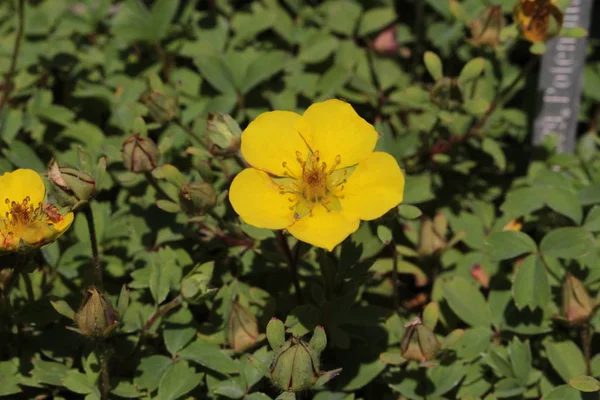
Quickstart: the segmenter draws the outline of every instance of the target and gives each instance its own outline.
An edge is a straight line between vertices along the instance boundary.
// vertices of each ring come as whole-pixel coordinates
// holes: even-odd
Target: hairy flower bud
[[[157,146],[151,139],[135,134],[126,139],[121,149],[124,165],[129,171],[137,173],[150,172],[157,167],[160,156],[160,152]]]
[[[221,150],[217,152],[221,155],[231,155],[236,154],[240,147],[241,143],[241,135],[242,131],[237,123],[230,115],[226,114],[214,113],[216,114],[210,114],[208,121],[208,133],[211,141]]]
[[[562,291],[562,311],[563,317],[567,320],[570,325],[582,325],[586,323],[592,315],[595,308],[594,300],[590,296],[582,282],[570,274],[568,274],[563,284]]]
[[[97,288],[92,286],[87,289],[86,295],[79,310],[75,315],[75,321],[78,329],[83,335],[94,338],[102,338],[107,337],[114,328],[118,325],[119,319],[119,314],[107,301]]]
[[[271,368],[270,375],[273,382],[276,386],[285,391],[296,392],[311,388],[317,381],[319,377],[320,366],[319,353],[308,344],[300,339],[292,336],[288,341],[283,344],[275,357]]]
[[[196,266],[181,282],[181,294],[186,301],[192,304],[200,304],[211,298],[216,293],[217,289],[210,287],[210,280],[212,279],[214,266],[214,262],[209,262],[204,264]]]
[[[230,346],[233,349],[237,352],[241,352],[254,345],[259,334],[258,329],[258,324],[255,316],[248,310],[236,301],[232,302],[232,308],[228,316],[227,327],[227,339]]]
[[[88,203],[93,197],[95,193],[95,180],[88,173],[67,167],[60,167],[56,161],[52,160],[49,166],[48,174],[48,178],[50,182],[50,189],[51,193],[56,199],[56,204],[62,207],[70,207],[74,210]]]
[[[431,360],[436,356],[441,346],[431,328],[423,324],[420,318],[418,317],[405,326],[407,328],[401,341],[401,354],[405,359],[419,362]]]
[[[194,182],[192,183],[183,185],[180,190],[179,197],[181,207],[187,214],[192,216],[203,215],[214,207],[217,202],[217,194],[211,184],[206,182]]]
[[[168,95],[156,90],[152,90],[142,95],[141,99],[148,109],[152,118],[157,122],[163,124],[175,118],[177,114],[179,105],[178,104],[178,99],[176,96]]]

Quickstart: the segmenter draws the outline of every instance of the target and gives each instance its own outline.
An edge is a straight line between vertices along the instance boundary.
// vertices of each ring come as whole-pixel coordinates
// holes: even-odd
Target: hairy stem
[[[102,291],[103,285],[103,276],[100,258],[99,249],[95,226],[93,215],[93,212],[90,205],[89,205],[83,209],[88,224],[88,228],[91,242],[93,262],[94,274],[94,282],[97,287]]]
[[[13,88],[12,80],[15,73],[17,60],[23,35],[24,19],[24,8],[25,0],[19,0],[17,9],[18,17],[17,34],[15,39],[15,43],[13,49],[10,66],[4,85],[4,93],[0,101],[0,116],[4,107],[7,102]]]
[[[287,260],[290,272],[290,276],[295,289],[297,300],[299,304],[303,304],[303,298],[300,284],[298,276],[298,268],[297,264],[298,260],[298,252],[296,256],[293,255],[291,250],[287,239],[281,230],[278,230],[276,234],[281,249],[284,255]],[[297,250],[299,248],[297,244]]]
[[[155,323],[159,319],[163,317],[168,313],[182,304],[183,300],[182,296],[178,294],[178,296],[172,299],[169,303],[165,304],[162,308],[158,309],[149,317],[141,331],[140,334],[137,345],[133,351],[133,355],[140,349],[142,342],[144,338]]]
[[[592,356],[591,347],[593,334],[593,330],[592,326],[587,322],[581,329],[581,340],[585,359],[586,369],[586,375],[591,375],[591,362]]]
[[[99,387],[101,395],[101,400],[108,400],[110,391],[110,381],[109,360],[110,356],[108,348],[105,342],[98,342],[96,347],[99,360],[100,364],[100,372]]]

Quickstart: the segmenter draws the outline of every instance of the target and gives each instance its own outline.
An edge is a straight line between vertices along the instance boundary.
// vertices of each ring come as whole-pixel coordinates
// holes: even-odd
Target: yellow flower
[[[544,42],[557,34],[562,26],[563,20],[563,13],[554,3],[558,0],[520,0],[513,10],[514,18],[525,39],[533,43]]]
[[[287,111],[276,111],[263,113],[251,123],[242,134],[241,149],[243,156],[252,167],[244,170],[236,176],[231,186],[229,196],[232,206],[245,222],[253,226],[270,229],[286,229],[299,240],[330,250],[359,228],[360,220],[372,220],[380,217],[403,200],[404,176],[395,159],[387,153],[373,152],[378,136],[373,126],[360,117],[349,104],[339,100],[328,100],[311,105],[302,115]]]
[[[72,212],[62,216],[56,207],[48,203],[44,203],[45,193],[45,185],[39,174],[32,170],[26,169],[19,169],[11,173],[6,173],[0,176],[0,253],[13,252],[22,252],[49,244],[63,234],[70,226],[74,217]]]

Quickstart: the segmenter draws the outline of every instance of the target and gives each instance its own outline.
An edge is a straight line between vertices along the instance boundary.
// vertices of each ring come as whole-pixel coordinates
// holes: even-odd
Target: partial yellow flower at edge
[[[387,153],[373,152],[378,136],[373,126],[360,117],[349,104],[339,100],[328,100],[311,105],[302,116],[288,111],[275,111],[264,113],[250,123],[242,135],[241,151],[244,157],[252,167],[244,170],[232,182],[229,194],[230,201],[234,209],[247,224],[269,229],[286,229],[299,240],[330,250],[359,228],[360,220],[372,220],[380,217],[402,201],[404,188],[404,176],[395,159]]]
[[[39,174],[32,170],[26,169],[18,169],[13,172],[7,173],[0,176],[0,253],[13,252],[23,252],[49,244],[62,235],[72,224],[74,217],[73,213],[68,213],[64,216],[52,205],[44,202],[46,188]]]

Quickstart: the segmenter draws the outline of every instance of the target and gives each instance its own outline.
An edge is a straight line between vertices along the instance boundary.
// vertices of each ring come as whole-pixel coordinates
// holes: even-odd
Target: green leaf
[[[179,361],[177,363],[171,364],[163,376],[158,386],[158,398],[162,400],[175,400],[186,394],[200,384],[204,375],[195,372],[194,368],[190,367],[185,361]]]
[[[181,212],[181,206],[177,203],[167,200],[161,199],[156,201],[156,206],[163,210],[164,211],[175,214]]]
[[[179,0],[157,0],[154,4],[151,11],[151,23],[154,33],[155,40],[161,40],[165,38],[168,32],[169,27],[173,18],[174,17],[179,5]]]
[[[401,218],[408,219],[410,220],[419,218],[422,214],[422,212],[418,207],[408,204],[402,204],[397,207],[397,209],[398,213]]]
[[[379,225],[378,227],[377,225],[377,235],[382,242],[383,244],[387,245],[392,242],[393,236],[392,231],[387,226],[383,225]]]
[[[543,400],[582,400],[580,392],[573,388],[567,385],[561,385],[556,387],[544,395]]]
[[[437,81],[443,78],[443,71],[442,62],[438,55],[430,51],[426,51],[424,55],[424,62],[427,69],[432,78]]]
[[[304,43],[302,44],[297,57],[299,61],[306,63],[319,63],[325,61],[337,47],[339,43],[337,39],[333,36],[325,33],[319,33],[314,35]]]
[[[205,367],[224,374],[230,374],[237,373],[239,370],[237,363],[232,360],[230,356],[223,352],[218,346],[199,341],[195,341],[179,352],[180,358],[197,363]]]
[[[551,231],[545,235],[540,244],[540,250],[543,255],[554,257],[571,259],[585,256],[596,250],[596,243],[594,238],[589,232],[582,228],[576,227],[563,227]]]
[[[126,284],[123,284],[121,288],[121,289],[117,303],[117,310],[120,315],[120,316],[124,316],[126,312],[129,305],[130,299],[130,294]]]
[[[588,32],[585,28],[581,27],[563,27],[560,32],[559,34],[561,37],[568,38],[578,38],[587,37],[589,33]]]
[[[204,55],[195,59],[195,63],[203,76],[214,88],[225,94],[234,94],[236,90],[234,82],[235,82],[233,74],[229,68],[222,59],[215,56],[208,55]]]
[[[581,375],[585,375],[586,369],[584,356],[578,346],[573,341],[563,341],[561,342],[548,342],[546,345],[546,353],[551,365],[563,380],[565,382],[569,382],[570,379]]]
[[[525,392],[527,388],[522,385],[516,379],[512,378],[506,378],[497,382],[494,387],[494,393],[497,398],[509,398],[517,396]]]
[[[491,156],[495,163],[498,168],[503,172],[506,168],[506,157],[503,150],[498,142],[490,138],[487,137],[483,139],[482,146],[482,150]],[[487,105],[489,106],[489,102]]]
[[[545,187],[540,194],[549,208],[560,214],[567,216],[577,224],[580,224],[582,219],[582,209],[576,195],[570,191],[566,189],[554,187]]]
[[[244,397],[245,392],[244,388],[242,388],[238,382],[232,379],[227,379],[229,380],[223,381],[216,386],[213,390],[213,392],[219,395],[224,396],[231,399],[239,399]]]
[[[72,320],[73,320],[75,316],[75,312],[67,302],[63,300],[58,299],[56,300],[50,300],[50,302],[55,310],[60,314]]]
[[[141,359],[137,370],[141,371],[141,375],[137,378],[135,383],[140,387],[152,391],[158,388],[159,383],[166,372],[172,364],[173,362],[170,358],[162,355],[154,355]]]
[[[157,305],[163,303],[169,293],[170,285],[170,279],[166,279],[166,266],[160,265],[157,261],[152,264],[149,283],[149,288],[155,301]]]
[[[595,233],[600,231],[600,206],[594,206],[588,213],[585,219],[583,226],[586,230],[590,231]]]
[[[493,260],[504,260],[516,257],[526,253],[531,253],[537,251],[536,243],[525,233],[513,230],[509,231],[493,232],[488,238],[485,245],[486,250],[489,256]]]
[[[491,315],[490,310],[481,292],[472,284],[462,277],[454,276],[443,283],[443,289],[444,297],[448,303],[453,312],[462,320],[473,327],[478,326],[487,326],[491,325]]]
[[[550,301],[551,297],[551,290],[543,261],[538,255],[530,255],[520,264],[515,275],[512,288],[512,293],[515,304],[520,311],[527,306],[532,312],[536,308],[544,309]]]
[[[509,346],[508,350],[509,352],[512,369],[516,378],[521,384],[521,386],[526,387],[529,381],[529,377],[532,370],[532,355],[529,341],[521,342],[516,336]]]
[[[385,7],[380,8],[372,8],[364,13],[359,24],[358,33],[359,36],[364,36],[382,29],[391,23],[396,19],[396,13],[393,7]]]
[[[571,378],[568,383],[573,387],[578,390],[584,392],[596,392],[600,391],[600,382],[593,377],[589,376],[576,376],[578,377]]]
[[[37,359],[32,361],[34,366],[31,375],[34,380],[38,382],[56,386],[62,386],[62,380],[66,377],[69,370],[68,366],[56,362],[46,361]]]
[[[19,385],[20,381],[20,377],[18,373],[19,367],[19,362],[15,359],[11,360],[5,361],[0,361],[0,396],[6,396],[18,393],[22,391]]]
[[[284,69],[290,57],[286,53],[278,51],[274,51],[268,53],[260,54],[256,59],[249,67],[246,73],[246,76],[240,88],[240,90],[244,95],[261,83],[267,80]]]
[[[481,76],[485,64],[485,60],[480,57],[472,59],[464,66],[459,75],[458,80],[459,84],[462,85]]]
[[[94,393],[100,396],[99,390],[95,383],[90,381],[87,375],[75,370],[68,371],[66,376],[63,380],[63,385],[69,390],[76,393],[81,394],[87,394]]]

